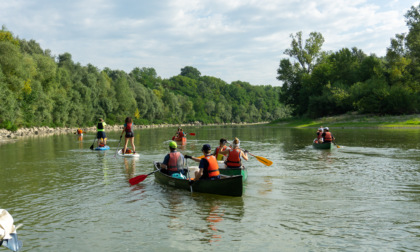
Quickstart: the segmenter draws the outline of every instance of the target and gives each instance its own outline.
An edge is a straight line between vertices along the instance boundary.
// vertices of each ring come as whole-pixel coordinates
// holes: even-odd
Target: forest
[[[315,118],[352,112],[381,115],[395,115],[420,113],[420,3],[417,7],[413,6],[405,15],[408,33],[397,34],[391,40],[385,56],[368,55],[358,48],[343,48],[335,52],[322,50],[324,39],[321,33],[312,32],[304,42],[301,31],[291,35],[291,46],[283,52],[289,57],[280,60],[277,76],[282,85],[278,87],[267,85],[256,86],[247,82],[239,81],[228,83],[218,78],[210,76],[202,76],[199,70],[191,66],[186,66],[180,70],[180,74],[166,79],[160,78],[154,68],[136,67],[129,73],[123,71],[106,68],[101,70],[90,64],[84,66],[72,60],[72,55],[67,52],[54,57],[49,49],[43,50],[36,41],[20,39],[3,26],[0,32],[0,128],[15,130],[21,127],[43,126],[58,127],[74,127],[93,126],[99,118],[104,118],[108,124],[122,124],[125,117],[132,116],[135,124],[186,123],[192,122],[213,123],[231,123],[274,121],[292,116]]]
[[[277,73],[277,79],[283,82],[282,89],[280,93],[280,101],[293,109],[293,115],[314,118],[341,114],[353,111],[364,114],[391,115],[411,114],[420,112],[420,5],[410,9],[405,15],[408,33],[397,34],[392,39],[384,57],[378,57],[373,54],[367,55],[361,50],[357,48],[344,48],[336,52],[321,51],[324,40],[322,34],[315,32],[310,33],[308,39],[302,42],[302,31],[291,35],[292,40],[290,48],[284,52],[290,58],[281,59]]]
[[[279,97],[282,88],[269,86],[254,86],[247,82],[235,81],[229,84],[218,78],[207,76],[202,76],[199,70],[189,65],[179,70],[180,74],[167,79],[160,78],[154,68],[135,67],[130,73],[106,68],[101,70],[90,64],[84,66],[73,61],[70,53],[64,53],[57,56],[52,56],[50,50],[43,50],[36,41],[20,39],[3,26],[0,32],[0,128],[15,130],[22,127],[44,126],[55,127],[72,127],[93,126],[99,118],[104,118],[107,124],[123,124],[125,117],[131,116],[136,124],[182,123],[195,122],[210,123],[231,122],[236,123],[270,121],[289,116],[291,112],[290,108],[281,104]]]

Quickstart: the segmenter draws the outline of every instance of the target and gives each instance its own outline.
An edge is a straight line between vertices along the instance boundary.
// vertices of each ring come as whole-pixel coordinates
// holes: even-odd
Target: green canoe
[[[204,180],[194,181],[192,184],[192,191],[197,192],[215,194],[221,195],[241,197],[243,193],[243,181],[241,175],[229,176],[221,175],[221,179],[213,180]],[[175,178],[159,171],[158,172],[154,172],[155,180],[159,183],[175,187],[180,189],[184,189],[190,191],[189,180],[179,178]],[[159,170],[159,163],[154,161],[154,169]]]
[[[329,143],[314,143],[312,144],[313,148],[318,149],[332,149],[333,147],[333,143],[331,142],[327,142]]]
[[[219,166],[219,170],[220,174],[227,175],[227,176],[242,175],[243,181],[246,181],[247,179],[248,172],[246,168],[243,166],[240,168],[226,168],[226,167],[223,161],[218,161]]]

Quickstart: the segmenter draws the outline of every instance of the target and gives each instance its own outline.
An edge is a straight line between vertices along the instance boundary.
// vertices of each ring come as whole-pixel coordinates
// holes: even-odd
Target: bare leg
[[[130,138],[132,149],[134,153],[135,151],[134,138],[133,136],[132,138]]]
[[[123,154],[125,154],[127,148],[128,140],[130,139],[126,138],[125,139],[125,144],[123,150]]]

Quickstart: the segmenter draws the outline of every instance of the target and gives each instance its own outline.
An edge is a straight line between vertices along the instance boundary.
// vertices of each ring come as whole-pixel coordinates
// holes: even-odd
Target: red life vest
[[[209,155],[204,158],[208,161],[208,169],[207,167],[208,176],[209,178],[219,176],[220,174],[218,164],[216,159],[215,156],[211,155]]]
[[[126,132],[131,132],[132,123],[127,123],[126,126]]]
[[[330,132],[325,132],[324,141],[325,142],[331,142],[332,140],[332,136]]]
[[[178,134],[180,138],[181,136],[181,138],[185,136],[184,133],[185,132],[179,131]]]
[[[181,152],[172,152],[168,154],[170,155],[168,165],[167,167],[168,171],[170,171],[174,172],[178,171],[181,167],[178,167],[178,160],[180,157]]]
[[[223,146],[222,149],[220,146],[216,148],[215,152],[215,156],[217,160],[221,160],[223,159],[218,159],[219,152],[221,151],[225,151],[227,148],[227,146]]]
[[[241,150],[239,149],[232,149],[234,150],[229,150],[229,154],[227,159],[226,164],[229,167],[240,167],[241,165]]]

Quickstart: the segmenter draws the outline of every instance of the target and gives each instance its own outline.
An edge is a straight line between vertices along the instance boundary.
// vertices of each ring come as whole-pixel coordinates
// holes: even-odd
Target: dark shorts
[[[101,139],[101,138],[105,139],[106,137],[106,135],[104,131],[98,131],[97,134],[97,139]]]
[[[126,132],[125,136],[126,138],[130,138],[134,137],[134,133],[131,131],[127,132]]]

